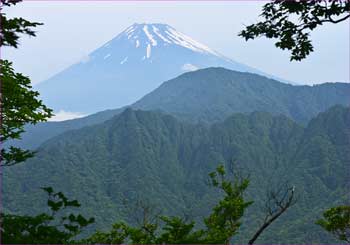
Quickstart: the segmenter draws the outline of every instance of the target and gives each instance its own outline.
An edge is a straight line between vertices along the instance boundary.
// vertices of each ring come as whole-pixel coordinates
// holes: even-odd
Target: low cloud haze
[[[53,121],[51,122],[59,121],[63,121],[77,118],[81,118],[87,116],[87,115],[82,113],[76,112],[70,112],[62,110],[59,111],[54,113],[54,116],[49,119],[48,121]]]

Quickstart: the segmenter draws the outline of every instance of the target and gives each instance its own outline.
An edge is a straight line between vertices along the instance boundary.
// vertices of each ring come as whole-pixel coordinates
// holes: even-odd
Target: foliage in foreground
[[[316,224],[320,225],[321,227],[332,234],[338,239],[350,243],[350,206],[337,206],[339,207],[334,207],[327,210],[323,213],[324,218],[317,221]]]
[[[34,124],[45,121],[52,116],[52,110],[48,108],[38,99],[39,93],[32,90],[31,82],[29,78],[20,73],[16,73],[13,68],[11,62],[0,59],[0,80],[1,84],[0,93],[0,112],[1,116],[0,125],[0,142],[3,144],[10,140],[19,139],[24,130],[25,124]],[[35,32],[31,28],[41,25],[41,23],[31,22],[21,18],[16,18],[8,19],[3,11],[3,7],[9,7],[22,1],[20,0],[1,0],[0,11],[1,24],[0,33],[0,47],[7,46],[17,48],[20,34],[25,34],[31,36],[35,36]],[[34,152],[17,147],[10,146],[1,149],[0,160],[0,167],[5,166],[10,166],[24,161],[33,156]]]
[[[126,243],[149,244],[216,244],[229,243],[234,235],[237,233],[241,225],[241,220],[247,207],[253,203],[245,201],[243,195],[250,182],[247,178],[236,179],[232,182],[226,179],[224,166],[220,165],[215,171],[209,174],[212,185],[222,191],[224,196],[213,209],[210,215],[204,219],[205,228],[201,229],[195,229],[195,222],[191,221],[187,222],[183,219],[179,217],[169,217],[163,216],[159,217],[158,222],[150,223],[146,218],[140,228],[133,228],[122,222],[114,224],[112,230],[108,232],[98,232],[83,242],[92,243],[100,243],[115,244]]]
[[[346,20],[350,17],[350,2],[346,0],[325,0],[305,1],[273,0],[263,6],[262,12],[260,16],[264,19],[263,21],[247,26],[245,30],[241,31],[239,35],[243,37],[247,40],[262,36],[270,39],[272,38],[277,39],[275,46],[281,49],[286,49],[291,51],[290,61],[294,60],[299,61],[307,57],[313,50],[313,46],[309,38],[310,32],[326,23],[336,24]]]
[[[87,239],[77,240],[77,236],[83,231],[85,227],[94,222],[93,218],[87,219],[79,214],[70,213],[70,208],[81,207],[77,200],[68,200],[62,192],[54,192],[51,187],[41,188],[48,193],[49,198],[47,203],[50,209],[50,213],[44,213],[34,216],[23,216],[8,214],[1,214],[1,235],[3,244],[41,244],[80,243],[95,244],[99,243],[110,244],[195,244],[229,244],[238,232],[241,225],[241,220],[246,210],[253,202],[244,200],[244,193],[249,184],[249,180],[236,175],[233,181],[227,179],[224,166],[220,165],[215,171],[209,174],[211,185],[219,189],[223,195],[207,218],[203,219],[203,228],[197,228],[195,221],[189,221],[183,218],[174,216],[160,216],[150,217],[151,214],[144,210],[142,222],[137,226],[131,226],[124,222],[116,222],[110,231],[106,232],[98,231]],[[286,189],[282,188],[275,192],[271,192],[267,203],[268,211],[264,222],[248,243],[253,244],[269,225],[295,203],[294,186]],[[341,240],[349,242],[350,220],[350,206],[342,206],[327,210],[324,214],[324,219],[316,222],[318,224]]]
[[[29,78],[20,73],[16,73],[12,67],[12,63],[5,60],[1,60],[0,63],[1,70],[0,74],[2,95],[1,104],[0,102],[2,116],[0,132],[0,141],[3,143],[9,140],[20,139],[21,134],[24,132],[24,126],[29,123],[33,124],[44,121],[51,116],[51,109],[48,108],[38,99],[39,93],[35,91],[31,90],[32,89]],[[8,166],[23,162],[27,159],[33,156],[33,152],[16,147],[10,146],[11,147],[1,149],[0,161],[2,166]]]
[[[81,233],[81,232],[85,227],[94,222],[93,218],[86,219],[81,215],[67,212],[70,208],[80,207],[78,200],[70,200],[61,192],[54,192],[50,186],[46,188],[42,188],[48,195],[48,200],[47,204],[50,209],[50,213],[44,213],[34,216],[23,216],[8,214],[1,214],[1,242],[5,244],[36,244],[40,243],[55,244],[72,243],[75,236]]]
[[[208,244],[228,243],[237,232],[241,225],[240,219],[242,218],[246,209],[252,202],[245,201],[243,195],[250,181],[246,178],[237,179],[233,183],[225,178],[225,169],[221,164],[216,170],[210,174],[210,179],[213,186],[218,188],[223,192],[224,196],[213,209],[211,215],[204,220],[205,228],[194,230],[195,222],[191,221],[187,222],[183,219],[179,217],[170,217],[162,216],[157,218],[157,222],[150,222],[144,217],[141,227],[132,227],[123,222],[119,222],[113,225],[112,231],[107,232],[97,232],[89,238],[82,241],[84,243],[98,243],[115,244],[128,243],[149,244],[172,243],[193,244],[197,243]],[[3,242],[8,244],[33,243],[71,243],[78,242],[73,240],[86,226],[94,222],[93,218],[87,219],[80,215],[64,212],[68,208],[81,206],[76,200],[69,200],[60,192],[55,193],[50,186],[49,188],[43,188],[49,196],[48,205],[51,211],[51,214],[43,213],[34,217],[28,216],[22,216],[5,214],[1,216],[2,230],[1,230]]]

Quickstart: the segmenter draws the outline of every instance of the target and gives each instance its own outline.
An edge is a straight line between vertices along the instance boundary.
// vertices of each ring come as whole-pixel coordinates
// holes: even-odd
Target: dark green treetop
[[[24,132],[24,125],[45,121],[52,116],[52,110],[48,108],[38,99],[39,93],[32,90],[29,78],[20,73],[16,73],[12,67],[12,63],[6,60],[0,60],[0,106],[1,110],[0,129],[0,142],[2,144],[11,139],[20,139],[20,135]],[[7,46],[17,48],[18,44],[19,34],[26,34],[31,36],[35,36],[35,32],[31,28],[41,24],[40,23],[30,22],[22,18],[18,18],[8,19],[5,14],[1,12],[1,18],[0,47]],[[0,158],[0,166],[10,166],[24,161],[33,155],[32,151],[22,149],[18,147],[10,146],[6,149],[2,146]],[[0,11],[5,6],[9,6],[17,4],[20,0],[1,0],[1,4]]]
[[[169,217],[165,216],[160,216],[157,222],[148,222],[146,217],[139,227],[132,227],[123,222],[119,222],[114,224],[111,231],[107,232],[97,232],[87,239],[81,242],[92,244],[96,243],[115,244],[127,243],[138,244],[229,244],[237,233],[241,225],[241,220],[246,210],[253,202],[244,200],[244,193],[250,183],[248,178],[236,175],[233,181],[227,178],[227,176],[224,165],[219,165],[214,172],[209,173],[210,180],[210,184],[223,192],[223,196],[218,203],[214,206],[210,215],[204,219],[205,228],[196,230],[194,221],[187,221],[182,218],[174,216]]]
[[[55,192],[51,187],[42,188],[48,195],[48,199],[47,203],[50,210],[50,213],[44,213],[34,216],[24,216],[9,214],[1,214],[0,220],[1,222],[1,239],[3,244],[64,244],[73,242],[73,238],[77,236],[85,227],[94,222],[93,218],[88,219],[79,214],[78,215],[69,212],[73,208],[80,207],[80,203],[76,200],[70,200],[61,192]]]
[[[299,0],[295,1],[285,0],[273,0],[273,1],[264,5],[260,16],[263,18],[263,21],[247,26],[245,30],[241,31],[238,35],[243,37],[247,40],[262,36],[278,39],[275,44],[277,48],[290,50],[291,54],[290,61],[294,60],[299,61],[303,59],[313,51],[313,46],[309,37],[311,31],[324,24],[325,23],[331,23],[335,24],[344,21],[350,17],[350,2],[345,0],[323,0],[307,1]]]
[[[18,46],[19,34],[25,34],[31,36],[35,36],[35,32],[32,28],[42,24],[43,23],[33,22],[29,21],[22,18],[10,18],[12,19],[7,18],[5,13],[3,13],[3,7],[9,7],[18,3],[23,0],[1,0],[0,4],[0,8],[1,14],[0,13],[1,24],[0,46],[9,46],[17,48]]]
[[[350,206],[339,206],[337,207],[331,208],[325,211],[323,215],[325,217],[322,219],[320,219],[315,223],[319,225],[327,231],[331,233],[338,239],[350,243]]]

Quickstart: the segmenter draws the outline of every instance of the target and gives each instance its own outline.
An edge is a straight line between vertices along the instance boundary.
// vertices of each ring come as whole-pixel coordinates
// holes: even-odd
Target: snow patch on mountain
[[[153,48],[170,45],[177,46],[188,49],[195,52],[214,55],[219,57],[223,56],[219,54],[205,45],[176,30],[168,25],[162,24],[134,24],[126,29],[126,30],[115,38],[116,41],[123,37],[129,40],[133,40],[134,47],[138,48],[142,46],[146,48],[147,58],[149,58],[152,47]],[[150,44],[150,48],[147,44]]]
[[[151,54],[151,47],[149,43],[147,46],[146,55],[147,59],[150,58]]]
[[[153,37],[153,35],[149,32],[148,31],[148,27],[146,24],[143,28],[143,29],[145,33],[152,45],[153,46],[157,46],[157,42]]]
[[[157,27],[153,25],[152,28],[153,26],[153,30],[158,37],[160,37],[163,41],[167,43],[172,43],[167,39],[160,33],[158,28]]]
[[[122,66],[128,59],[128,57],[125,57],[120,63]]]
[[[133,25],[129,27],[125,30],[125,34],[128,34],[134,31],[135,25]]]
[[[169,37],[174,43],[179,45],[197,52],[204,52],[210,53],[216,55],[216,52],[213,51],[208,47],[204,45],[181,33],[171,28],[169,28],[169,29],[165,31],[168,35]]]

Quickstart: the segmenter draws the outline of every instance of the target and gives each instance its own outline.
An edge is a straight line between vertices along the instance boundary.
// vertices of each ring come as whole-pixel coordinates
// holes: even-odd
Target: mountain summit
[[[40,92],[45,103],[56,111],[62,110],[71,112],[90,113],[112,108],[116,108],[131,104],[156,88],[163,82],[186,72],[209,67],[224,67],[232,70],[256,73],[272,77],[246,65],[234,61],[224,56],[168,25],[158,24],[134,24],[105,44],[91,53],[78,63],[71,66],[46,81],[39,84],[36,88]]]
[[[117,36],[117,37],[104,45],[102,50],[92,53],[93,58],[95,54],[97,54],[96,58],[101,58],[106,59],[110,58],[115,48],[118,48],[121,43],[128,43],[130,49],[135,48],[141,56],[131,58],[139,58],[139,61],[152,62],[153,58],[158,56],[152,56],[152,51],[157,53],[157,49],[162,49],[163,47],[184,48],[196,52],[209,55],[215,55],[219,57],[223,57],[216,52],[205,45],[196,41],[166,24],[137,24],[135,23]],[[120,65],[126,64],[129,58],[130,57],[126,56],[120,61]]]

